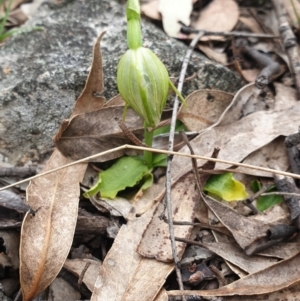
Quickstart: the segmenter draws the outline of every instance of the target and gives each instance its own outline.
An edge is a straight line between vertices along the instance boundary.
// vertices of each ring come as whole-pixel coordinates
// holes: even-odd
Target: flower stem
[[[148,130],[148,126],[145,121],[144,126],[144,136],[145,142],[147,146],[152,147],[153,133],[153,131],[149,132]],[[144,156],[146,163],[148,167],[148,168],[152,168],[152,152],[146,151],[144,151]]]

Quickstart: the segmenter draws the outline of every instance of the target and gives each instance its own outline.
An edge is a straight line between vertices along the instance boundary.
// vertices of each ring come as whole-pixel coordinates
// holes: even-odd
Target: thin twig
[[[248,38],[254,38],[273,39],[278,39],[281,37],[271,34],[262,34],[256,33],[240,32],[236,31],[228,32],[217,32],[204,30],[200,30],[194,29],[190,27],[186,26],[182,26],[181,31],[183,33],[189,34],[192,33],[200,33],[200,31],[203,35],[204,36],[210,36],[208,35],[215,36],[231,37]]]
[[[98,158],[107,154],[110,154],[121,150],[128,149],[132,149],[136,150],[145,151],[144,150],[162,154],[173,155],[184,157],[199,159],[213,162],[217,162],[227,164],[231,166],[238,166],[250,169],[258,170],[271,173],[276,174],[287,176],[297,179],[300,179],[300,175],[273,169],[241,163],[220,159],[203,156],[197,155],[193,155],[185,153],[164,150],[153,148],[143,147],[126,144],[97,154],[95,154],[84,158],[47,171],[39,174],[0,188],[0,191],[4,190],[32,180],[69,167],[77,164],[86,163],[94,159]],[[232,169],[231,172],[235,172]]]
[[[202,189],[201,185],[200,176],[197,164],[197,160],[195,158],[191,158],[192,162],[193,169],[195,177],[197,187],[200,195],[202,194]],[[193,155],[195,154],[191,145],[185,132],[180,132],[180,134],[182,138],[186,144],[189,149],[191,154]]]
[[[179,259],[177,253],[174,231],[174,226],[172,222],[172,215],[173,215],[171,199],[171,166],[172,156],[168,155],[167,163],[166,178],[166,196],[165,200],[167,209],[168,217],[168,222],[172,249],[172,253],[174,260],[176,273],[179,286],[180,290],[184,290],[181,274],[179,267]],[[198,41],[203,35],[202,33],[198,33],[191,43],[184,59],[182,67],[179,78],[177,90],[181,93],[183,85],[186,72],[188,66],[189,60],[194,48]],[[179,105],[178,95],[176,94],[174,102],[170,129],[169,144],[169,151],[173,151],[175,130],[176,121],[177,117],[177,113]],[[187,301],[183,295],[182,300]]]
[[[265,193],[262,193],[261,196],[275,195],[279,195],[284,196],[284,195],[295,196],[300,197],[300,194],[298,193],[281,192],[280,192],[269,192]]]

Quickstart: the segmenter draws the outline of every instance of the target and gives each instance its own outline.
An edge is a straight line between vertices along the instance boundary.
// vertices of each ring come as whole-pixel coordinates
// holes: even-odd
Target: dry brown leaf
[[[266,268],[278,262],[278,259],[274,259],[260,256],[256,255],[247,256],[243,250],[236,244],[231,242],[229,243],[215,242],[217,243],[205,243],[206,248],[219,256],[240,268],[250,274],[257,272]]]
[[[87,165],[86,163],[76,165],[36,179],[30,182],[27,192],[27,202],[30,207],[35,210],[35,214],[27,213],[24,219],[21,232],[20,255],[20,278],[23,300],[27,301],[31,300],[46,288],[53,280],[59,272],[67,256],[71,246],[75,229],[77,219],[79,192],[79,183],[83,178]],[[84,113],[97,108],[101,108],[104,103],[104,98],[96,98],[93,93],[103,87],[102,65],[102,61],[99,43],[103,34],[97,39],[94,49],[93,61],[91,70],[84,90],[77,102],[72,115]],[[56,149],[42,171],[46,171],[66,164],[70,162]]]
[[[101,262],[89,259],[66,259],[64,266],[65,269],[74,274],[79,278],[84,270],[84,275],[82,281],[92,293],[96,280],[98,276],[100,265],[101,267]],[[88,266],[86,270],[85,269],[88,264]]]
[[[256,33],[263,33],[263,32],[260,25],[256,20],[256,19],[250,16],[241,16],[240,15],[239,20],[251,30],[251,32]]]
[[[243,278],[228,285],[215,290],[199,291],[196,290],[192,291],[169,291],[167,295],[171,296],[185,295],[202,296],[214,296],[251,295],[255,295],[271,293],[287,288],[300,281],[300,256],[299,254],[289,259],[284,260],[272,266]]]
[[[32,209],[36,211],[35,215],[27,213],[24,219],[22,227],[20,251],[21,257],[20,271],[23,300],[31,300],[48,286],[53,280],[59,272],[67,256],[71,246],[75,229],[77,219],[79,195],[80,193],[79,185],[86,169],[86,164],[81,164],[38,178],[31,182],[27,190],[27,202]],[[64,157],[56,150],[47,163],[43,171],[47,171],[71,162]]]
[[[116,301],[125,301],[139,300],[143,295],[143,301],[152,301],[159,292],[167,276],[173,269],[174,265],[161,262],[141,257],[136,251],[137,244],[140,240],[145,229],[151,220],[155,206],[140,217],[130,221],[120,229],[112,247],[109,251],[100,269],[100,273],[96,282],[91,301],[113,300]]]
[[[256,79],[258,74],[259,74],[261,70],[256,68],[252,68],[254,69],[241,69],[240,71],[242,76],[246,81],[250,83],[255,82]]]
[[[190,17],[192,10],[193,5],[193,0],[179,0],[175,1],[171,0],[159,0],[158,11],[161,13],[163,22],[163,27],[165,31],[169,36],[174,37],[180,37],[180,30],[181,26],[179,22],[181,22],[187,26],[190,25]]]
[[[67,157],[77,160],[89,156],[126,144],[133,144],[124,134],[118,124],[118,120],[121,120],[124,109],[124,106],[113,106],[90,112],[86,114],[82,114],[75,116],[55,139],[56,147]],[[126,116],[126,126],[140,139],[142,139],[144,130],[143,125],[143,121],[141,117],[135,113],[132,109],[128,108]],[[99,159],[93,159],[93,161],[99,160],[100,162],[110,160],[121,156],[125,153],[123,151],[112,153],[104,157],[99,157]]]
[[[241,248],[245,249],[248,246],[259,237],[264,237],[270,228],[274,224],[270,222],[243,216],[239,214],[234,210],[224,204],[207,196],[203,199],[207,205],[212,211],[223,225],[230,231]],[[266,256],[286,259],[291,257],[299,253],[299,239],[295,239],[293,242],[285,243],[281,243],[266,250],[260,253]]]
[[[284,144],[285,137],[281,136],[259,149],[255,151],[248,156],[243,161],[243,163],[252,165],[257,166],[269,168],[274,168],[275,164],[282,171],[287,171],[289,166],[289,162]],[[272,173],[262,171],[253,169],[253,170],[248,169],[243,167],[238,167],[234,170],[237,172],[250,174],[255,176],[268,177],[273,177]]]
[[[4,3],[0,3],[2,4],[0,7],[0,16],[2,16],[6,10],[7,6],[8,8],[9,0],[5,0]],[[15,9],[17,7],[21,4],[27,1],[25,0],[13,0],[11,6],[11,10]]]
[[[165,289],[164,288],[162,289],[161,290],[154,300],[155,301],[168,301],[168,295]]]
[[[299,122],[300,104],[296,103],[293,107],[282,111],[260,111],[247,116],[240,120],[232,124],[215,128],[205,133],[201,136],[202,140],[208,140],[212,135],[213,131],[216,137],[215,146],[220,148],[219,159],[228,159],[235,162],[240,162],[247,156],[254,151],[262,147],[281,135],[287,136],[295,132],[295,124]],[[227,164],[218,163],[215,167],[221,169],[228,168]]]
[[[235,26],[238,21],[239,17],[239,8],[237,4],[234,0],[213,0],[202,10],[198,20],[193,23],[192,27],[199,30],[218,31],[222,32],[225,31],[231,31]],[[206,36],[201,38],[201,40],[223,40],[225,37],[215,36]]]
[[[141,12],[148,17],[157,20],[161,20],[161,16],[158,10],[159,2],[159,0],[154,0],[152,1],[151,1],[141,4]]]
[[[141,295],[143,297],[143,301],[152,301],[157,294],[161,289],[168,275],[173,271],[174,267],[173,263],[168,264],[151,259],[141,257],[141,259],[133,274],[129,285],[126,290],[122,301],[126,301],[139,300]]]
[[[202,44],[198,44],[198,48],[209,58],[214,61],[221,64],[226,65],[228,64],[227,56],[225,53],[221,53],[216,51],[209,46],[207,45]]]
[[[300,287],[298,282],[291,287],[275,292],[273,292],[268,294],[249,296],[234,296],[222,297],[220,301],[264,301],[268,300],[273,301],[296,301],[298,298],[300,294]]]
[[[243,115],[243,111],[248,105],[249,104],[257,101],[258,95],[258,91],[256,88],[254,83],[249,83],[241,88],[235,95],[231,103],[229,108],[226,112],[219,124],[224,126],[225,125],[233,123],[239,120]]]
[[[178,119],[182,121],[189,131],[201,131],[213,124],[217,121],[223,112],[229,105],[233,99],[233,95],[222,91],[214,90],[199,90],[195,91],[186,97],[187,106],[182,106],[180,111],[178,114]]]
[[[167,223],[160,218],[164,208],[163,204],[159,204],[154,215],[143,236],[137,250],[139,254],[143,256],[156,259],[160,261],[171,262],[173,258],[169,236],[169,227]],[[190,184],[195,181],[193,173],[188,173],[182,177],[175,183],[172,186],[171,196],[173,212],[173,220],[192,222],[196,211],[200,204],[199,199],[199,193],[195,186]],[[174,226],[175,237],[176,236],[189,239],[193,226],[179,226]],[[185,243],[176,242],[176,244],[178,257],[181,258],[185,249]]]
[[[14,230],[6,230],[4,231],[0,231],[0,236],[3,241],[3,246],[5,249],[5,254],[7,255],[14,270],[17,270],[19,267],[19,253],[18,253],[20,242],[20,238],[19,233]]]
[[[2,251],[0,254],[0,264],[1,268],[9,267],[12,266],[12,262],[10,257],[4,253]]]
[[[294,104],[298,102],[297,93],[295,89],[279,83],[274,82],[275,92],[276,92],[275,99],[275,107],[274,109],[278,111],[293,107]]]
[[[216,216],[221,223],[230,231],[237,242],[243,249],[247,246],[251,244],[256,238],[266,235],[267,230],[270,228],[271,224],[256,220],[252,220],[239,214],[234,210],[222,203],[215,200],[208,196],[205,196],[203,199],[207,205],[212,211]]]
[[[101,199],[93,198],[90,199],[93,205],[99,210],[101,210],[100,206],[101,207],[105,208],[109,212],[111,216],[115,216],[118,217],[122,216],[127,220],[130,218],[133,207],[127,199],[118,196],[113,199],[99,198]]]

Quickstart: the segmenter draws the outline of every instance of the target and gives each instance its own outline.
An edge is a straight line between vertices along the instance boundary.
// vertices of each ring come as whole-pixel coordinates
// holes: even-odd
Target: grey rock
[[[53,149],[52,137],[56,133],[61,121],[69,116],[77,98],[84,86],[91,60],[93,43],[100,32],[106,30],[107,32],[101,44],[102,48],[105,79],[105,89],[104,96],[108,99],[117,94],[116,81],[116,69],[119,58],[126,51],[127,47],[125,38],[126,34],[124,7],[114,1],[108,0],[91,0],[87,1],[65,0],[57,2],[46,2],[41,6],[36,14],[25,26],[42,26],[44,31],[30,31],[9,39],[0,49],[0,153],[7,157],[9,161],[15,164],[21,164],[30,161],[40,161],[49,155]],[[230,71],[224,67],[208,61],[198,53],[194,53],[187,72],[187,76],[197,73],[196,77],[185,85],[183,93],[186,95],[196,89],[203,88],[213,88],[231,92],[235,91],[242,85],[242,81]],[[143,24],[144,45],[152,49],[162,60],[166,65],[171,76],[178,77],[187,48],[184,44],[165,35],[161,30],[145,20]]]

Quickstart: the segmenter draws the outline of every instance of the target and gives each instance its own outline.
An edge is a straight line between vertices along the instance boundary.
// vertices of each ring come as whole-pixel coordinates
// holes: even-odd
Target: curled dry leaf
[[[202,296],[215,296],[250,295],[256,295],[272,293],[289,287],[298,282],[299,284],[300,266],[300,256],[299,254],[289,259],[284,260],[261,271],[252,274],[221,288],[214,290],[199,291],[195,290],[191,291],[169,291],[167,295],[171,296],[185,295]]]
[[[235,26],[238,21],[239,17],[239,8],[237,4],[234,0],[213,0],[202,10],[200,15],[198,19],[192,25],[192,27],[199,30],[216,31],[222,32],[225,31],[231,31]],[[225,38],[218,36],[205,36],[200,39],[203,40],[222,40]]]
[[[28,212],[24,219],[21,232],[20,255],[20,278],[23,300],[27,301],[31,300],[46,288],[53,280],[59,272],[69,252],[73,239],[77,218],[79,194],[79,183],[83,178],[87,165],[86,163],[76,165],[36,179],[30,182],[27,192],[27,203],[35,212],[34,216]],[[74,110],[72,116],[101,108],[104,104],[104,98],[97,98],[93,93],[103,88],[102,59],[99,44],[103,34],[98,38],[94,47],[94,51],[92,67],[85,87],[77,102]],[[56,149],[42,171],[47,171],[71,162],[66,158]],[[68,125],[68,120],[63,123]]]

